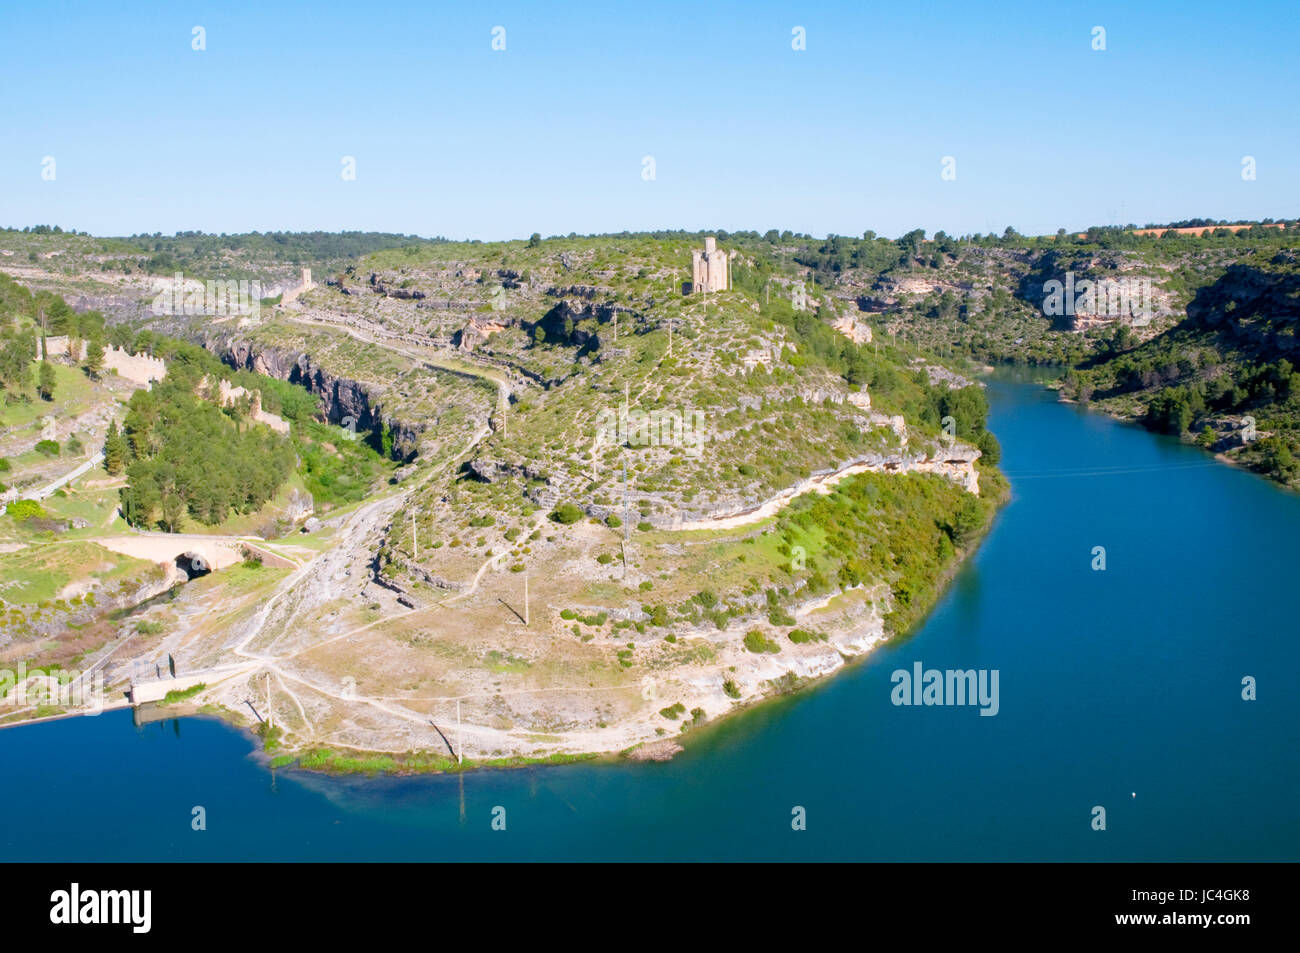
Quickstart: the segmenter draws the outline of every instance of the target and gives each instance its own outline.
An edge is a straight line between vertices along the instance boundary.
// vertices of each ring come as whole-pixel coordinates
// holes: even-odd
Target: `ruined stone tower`
[[[692,250],[692,293],[715,292],[730,289],[729,258],[728,253],[718,249],[714,236],[706,236],[704,251]]]

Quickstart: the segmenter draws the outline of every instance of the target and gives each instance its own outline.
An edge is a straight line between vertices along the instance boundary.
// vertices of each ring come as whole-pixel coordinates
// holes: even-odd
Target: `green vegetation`
[[[754,653],[776,653],[780,652],[779,644],[768,638],[760,630],[751,630],[744,636],[744,645],[747,650]]]
[[[297,758],[299,767],[334,774],[358,774],[371,776],[383,773],[400,774],[455,773],[483,768],[507,768],[534,765],[556,765],[569,764],[596,759],[598,755],[558,753],[540,757],[517,756],[474,760],[469,759],[459,762],[446,754],[424,751],[407,752],[395,755],[377,754],[365,756],[345,755],[328,748],[312,748]]]
[[[42,518],[47,515],[38,501],[27,499],[18,499],[6,504],[6,515],[17,521],[23,521],[34,518]]]
[[[376,484],[391,468],[390,461],[377,452],[368,441],[346,439],[340,436],[341,430],[304,417],[296,421],[292,434],[294,447],[298,454],[305,487],[312,495],[317,507],[322,509],[361,501],[372,492]]]
[[[563,524],[574,524],[584,516],[582,509],[571,503],[563,503],[556,507],[550,515],[550,518],[556,522]]]
[[[263,750],[269,753],[279,748],[283,738],[283,728],[264,721],[259,723],[256,732],[263,743]]]
[[[777,534],[790,546],[798,533],[817,529],[827,542],[818,555],[807,560],[804,592],[808,596],[885,581],[890,585],[892,608],[887,620],[895,632],[905,632],[933,602],[948,566],[955,561],[957,549],[965,545],[988,524],[1006,487],[994,470],[982,474],[983,492],[978,498],[937,475],[913,473],[904,475],[865,473],[843,480],[830,495],[807,494],[796,499],[777,521]]]
[[[262,425],[242,421],[237,406],[224,408],[196,393],[200,382],[180,364],[150,390],[139,390],[132,396],[124,425],[127,448],[127,487],[122,490],[123,514],[135,526],[157,525],[178,533],[186,516],[212,526],[222,523],[233,513],[253,513],[272,498],[294,467],[294,452],[289,440]]]
[[[1298,324],[1300,315],[1300,265],[1295,254],[1265,255],[1260,253],[1250,261],[1228,266],[1217,280],[1200,288],[1188,306],[1188,315],[1163,335],[1115,351],[1068,374],[1062,386],[1063,394],[1115,414],[1134,418],[1153,430],[1175,435],[1213,451],[1220,451],[1279,482],[1295,486],[1300,480],[1300,388]]]
[[[175,704],[193,697],[207,688],[206,683],[199,683],[189,688],[181,690],[175,690],[167,692],[161,703],[163,705],[170,705]]]

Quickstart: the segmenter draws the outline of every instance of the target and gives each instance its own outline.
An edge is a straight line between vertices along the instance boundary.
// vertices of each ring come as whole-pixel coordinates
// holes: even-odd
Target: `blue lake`
[[[779,700],[718,726],[671,763],[578,765],[419,778],[337,779],[267,769],[254,755],[248,736],[202,717],[135,727],[128,711],[0,731],[0,856],[7,860],[208,859],[502,860],[507,859],[1300,860],[1300,708],[1296,605],[1300,559],[1300,498],[1170,440],[1060,403],[1029,376],[1002,374],[988,380],[994,430],[1001,440],[1014,498],[922,628],[811,691]],[[998,670],[1000,711],[982,718],[975,707],[904,707],[891,704],[891,673],[920,661],[928,668]],[[1107,809],[1107,831],[1091,829],[1093,806]],[[1258,700],[1241,699],[1245,676],[1258,679]],[[207,830],[190,829],[195,805],[206,809]],[[792,830],[793,807],[807,812],[807,830]],[[1106,570],[1091,569],[1096,546],[1105,547]],[[505,809],[506,831],[491,829],[497,806]]]

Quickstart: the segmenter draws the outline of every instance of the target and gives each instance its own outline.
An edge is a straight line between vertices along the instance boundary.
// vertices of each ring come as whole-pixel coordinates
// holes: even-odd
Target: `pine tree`
[[[97,338],[91,338],[88,343],[86,348],[84,365],[86,370],[91,377],[97,377],[103,366],[105,352],[102,341]]]
[[[111,475],[117,476],[123,472],[127,453],[127,447],[125,439],[118,429],[115,421],[111,421],[104,445],[105,458],[104,463],[106,471]]]
[[[38,393],[43,400],[49,401],[53,400],[56,382],[56,376],[52,365],[47,360],[41,360],[38,378]]]

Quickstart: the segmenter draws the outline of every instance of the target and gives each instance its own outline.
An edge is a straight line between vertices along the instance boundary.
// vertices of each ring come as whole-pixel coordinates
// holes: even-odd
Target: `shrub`
[[[734,680],[728,679],[723,682],[724,693],[733,699],[737,699],[741,697],[740,691]]]
[[[744,638],[744,647],[751,652],[759,654],[766,653],[776,653],[780,651],[779,644],[769,639],[760,630],[751,630]]]
[[[49,457],[59,456],[60,448],[57,442],[52,440],[41,440],[34,446],[36,451]]]
[[[660,714],[667,719],[674,720],[678,718],[685,713],[685,708],[683,704],[679,702],[660,710]]]
[[[556,507],[550,514],[550,518],[554,521],[564,525],[575,523],[582,518],[584,514],[582,509],[571,503],[565,503]]]
[[[646,532],[650,531],[653,527],[648,521],[642,521],[637,524],[637,529],[642,532]]]
[[[779,606],[770,610],[768,617],[770,623],[774,626],[786,626],[795,625],[796,619]]]
[[[46,514],[38,501],[26,499],[20,499],[8,503],[6,507],[6,514],[17,520],[24,520],[32,518],[43,518]]]
[[[796,644],[801,644],[816,641],[826,641],[827,637],[825,634],[796,628],[791,630],[788,634],[789,639]]]
[[[611,528],[619,528],[623,525],[621,519],[617,516],[613,514],[609,514],[605,519],[606,525]]]

